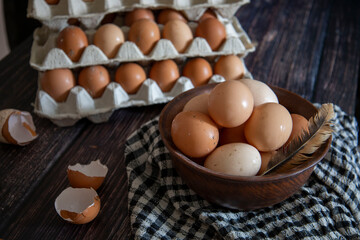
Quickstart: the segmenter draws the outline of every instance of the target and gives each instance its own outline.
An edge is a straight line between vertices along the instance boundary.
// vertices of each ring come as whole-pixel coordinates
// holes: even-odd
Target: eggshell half
[[[100,199],[97,193],[94,189],[90,188],[76,188],[68,187],[56,198],[55,203],[55,208],[58,214],[65,220],[72,223],[77,224],[84,224],[89,222],[93,220],[98,214],[100,210]]]
[[[78,163],[76,165],[72,165],[68,166],[67,173],[69,181],[71,186],[75,188],[92,188],[96,190],[101,186],[103,182],[108,171],[108,170],[107,166],[101,164],[100,160],[96,160],[98,161],[92,161],[90,164],[86,165],[82,165]]]
[[[5,109],[0,111],[0,127],[1,131],[0,138],[0,142],[13,144],[22,146],[28,144],[32,141],[37,138],[36,130],[31,114],[27,112],[24,112],[13,109]]]

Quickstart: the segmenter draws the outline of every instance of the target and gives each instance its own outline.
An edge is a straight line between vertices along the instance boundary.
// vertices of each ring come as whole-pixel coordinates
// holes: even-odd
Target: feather
[[[328,140],[331,135],[333,130],[332,125],[332,120],[334,116],[334,112],[333,105],[329,103],[323,104],[315,115],[309,119],[308,123],[308,127],[309,131],[302,131],[300,137],[294,139],[290,142],[288,146],[281,149],[276,152],[269,161],[267,168],[261,175],[266,175],[275,170],[278,172],[283,172],[290,169],[294,167],[302,164],[307,161],[316,150],[320,148],[322,144]]]

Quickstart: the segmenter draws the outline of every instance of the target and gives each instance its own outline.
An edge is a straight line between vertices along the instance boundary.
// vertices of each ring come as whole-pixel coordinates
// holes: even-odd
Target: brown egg
[[[106,68],[102,66],[89,66],[91,67],[86,67],[81,70],[79,76],[78,82],[80,86],[81,86],[89,93],[91,97],[96,98],[97,98],[101,97],[110,81],[110,77],[108,72]]]
[[[254,107],[255,107],[264,103],[271,102],[279,103],[276,95],[273,91],[266,83],[253,79],[244,79],[238,80],[249,88],[253,95],[254,99]]]
[[[135,94],[139,89],[143,83],[146,79],[146,74],[143,68],[139,65],[135,63],[127,63],[120,65],[116,72],[115,77],[115,81],[119,83],[125,91],[129,94]]]
[[[112,58],[115,57],[121,45],[125,40],[124,35],[122,31],[119,27],[114,24],[110,23],[103,25],[99,28],[97,30],[94,35],[94,41],[93,39],[94,45],[95,45],[101,49],[108,58]]]
[[[215,64],[214,67],[214,74],[217,74],[222,76],[227,80],[235,80],[243,78],[245,72],[245,68],[243,63],[240,58],[234,55],[228,55],[226,56],[221,56]]]
[[[216,15],[213,10],[209,9],[208,8],[200,18],[198,21],[199,22],[203,21],[204,20],[209,18],[213,18],[217,19]]]
[[[141,19],[146,19],[155,21],[154,15],[152,11],[150,9],[138,8],[126,13],[125,16],[125,25],[130,26],[135,22]]]
[[[266,169],[271,158],[275,153],[276,155],[276,151],[272,151],[270,152],[260,152],[261,158],[261,166],[259,172],[258,171],[257,175],[261,175]]]
[[[296,114],[292,113],[291,116],[293,125],[292,126],[292,130],[290,135],[284,146],[287,146],[293,139],[298,138],[300,137],[303,131],[308,132],[309,132],[308,124],[308,120],[304,117],[298,114]]]
[[[212,50],[214,51],[218,50],[225,40],[226,38],[226,30],[223,24],[218,20],[214,18],[207,18],[199,23],[196,29],[195,36],[205,38]]]
[[[50,5],[54,5],[58,4],[60,0],[45,0],[47,4],[48,3]]]
[[[193,35],[191,30],[189,26],[185,23],[183,21],[177,20],[171,20],[166,23],[163,29],[162,36],[165,40],[166,39],[170,40],[178,52],[181,53],[185,52],[188,47],[191,43],[193,39]]]
[[[203,93],[205,94],[198,95],[189,100],[185,105],[183,109],[183,111],[192,111],[204,113],[204,114],[209,115],[208,110],[208,103],[209,93]]]
[[[249,119],[245,124],[245,128],[244,130],[246,139],[250,144],[254,146],[260,151],[267,152],[276,150],[282,146],[286,142],[290,135],[292,130],[292,121],[291,116],[287,109],[283,106],[277,103],[269,102],[271,103],[265,103],[254,108],[252,115]]]
[[[149,76],[152,80],[156,81],[160,88],[163,92],[167,92],[171,90],[180,76],[177,64],[172,60],[162,60],[164,61],[159,61],[154,63],[151,68],[150,71]]]
[[[55,101],[59,102],[63,102],[66,100],[69,93],[72,88],[76,85],[76,81],[74,76],[71,70],[67,69],[52,69],[54,70],[49,70],[43,73],[43,74],[40,80],[41,89],[50,95]]]
[[[231,143],[247,143],[244,133],[244,124],[241,124],[240,126],[232,128],[222,128],[220,131],[219,144],[220,146],[223,145]]]
[[[175,145],[181,152],[190,157],[200,158],[205,156],[214,150],[217,145],[219,137],[219,133],[215,123],[211,120],[209,116],[199,112],[181,112],[177,114],[173,120],[171,128],[171,136],[173,141]]]
[[[128,40],[134,42],[139,48],[144,55],[149,54],[160,38],[160,32],[159,28],[155,22],[151,20],[145,19],[141,19],[132,24],[129,31],[128,36]]]
[[[56,46],[64,51],[67,56],[74,62],[76,62],[80,59],[83,52],[88,45],[88,41],[87,37],[82,29],[76,26],[69,26],[65,28],[59,33],[59,34],[56,41]]]
[[[220,83],[214,87],[210,93],[209,98],[208,108],[210,116],[215,122],[221,126],[225,127],[230,128],[236,127],[244,123],[250,116],[253,110],[254,100],[251,91],[245,85],[238,81],[232,80]]]
[[[179,20],[185,23],[187,23],[187,20],[185,16],[180,12],[174,9],[165,9],[161,10],[157,17],[157,23],[165,25],[168,21],[173,20]]]
[[[244,143],[231,143],[216,148],[206,159],[204,163],[204,167],[208,168],[214,171],[221,173],[239,176],[254,176],[258,171],[261,165],[261,157],[259,151],[254,147],[248,144]]]
[[[208,61],[202,58],[196,58],[189,60],[185,65],[182,72],[182,75],[189,78],[192,82],[194,86],[195,87],[207,84],[213,74],[211,66]]]

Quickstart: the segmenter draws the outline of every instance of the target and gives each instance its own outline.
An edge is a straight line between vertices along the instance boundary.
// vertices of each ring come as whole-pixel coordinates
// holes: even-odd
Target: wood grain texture
[[[163,105],[154,106],[127,108],[116,111],[108,123],[94,124],[82,119],[74,127],[62,128],[57,127],[47,120],[33,115],[39,138],[28,146],[20,147],[0,144],[0,238],[15,239],[130,239],[130,221],[127,211],[127,183],[124,159],[124,144],[129,134],[160,112]],[[240,22],[253,41],[257,43],[257,50],[246,57],[245,62],[255,78],[270,84],[286,88],[313,102],[323,102],[330,101],[337,104],[350,114],[354,114],[356,93],[359,77],[360,53],[360,26],[359,1],[353,0],[342,1],[338,0],[312,0],[306,1],[266,0],[262,1],[254,0],[236,12]],[[54,200],[69,184],[66,178],[66,169],[69,164],[86,163],[97,159],[109,167],[109,173],[103,185],[98,191],[102,204],[99,216],[91,223],[80,226],[70,224],[62,220],[54,210]],[[15,108],[32,112],[33,108],[31,104],[35,99],[37,72],[29,66],[29,58],[32,39],[30,38],[0,62],[0,108]]]
[[[356,91],[359,82],[360,48],[360,2],[355,0],[351,1],[346,1],[346,5],[342,0],[335,0],[331,8],[331,14],[326,32],[326,36],[323,49],[321,56],[321,63],[319,67],[319,72],[316,83],[316,87],[313,92],[313,101],[322,103],[327,102],[332,102],[340,106],[346,112],[352,115],[355,113]]]
[[[86,128],[72,145],[61,157],[40,183],[22,207],[22,211],[17,215],[15,220],[8,226],[6,235],[3,236],[7,239],[20,239],[28,237],[32,239],[43,239],[41,231],[46,231],[46,238],[53,239],[91,239],[95,238],[100,239],[129,239],[130,229],[127,206],[127,178],[124,159],[124,152],[125,142],[128,136],[145,122],[153,118],[160,113],[163,105],[148,106],[150,107],[132,108],[117,110],[108,122],[100,124],[91,124]],[[100,213],[94,221],[88,224],[81,226],[77,226],[66,222],[59,217],[56,212],[53,203],[62,190],[69,186],[66,173],[67,166],[79,163],[85,164],[98,159],[110,169],[104,183],[97,191],[101,200],[101,208]],[[37,220],[35,229],[26,227],[34,224],[34,219]],[[25,230],[18,232],[19,226]]]
[[[0,174],[1,178],[0,185],[0,233],[6,229],[7,225],[21,208],[23,202],[25,202],[30,193],[37,187],[42,178],[63,153],[67,148],[71,147],[71,143],[76,137],[85,125],[84,121],[78,124],[73,128],[64,129],[57,127],[47,120],[38,117],[31,112],[33,108],[30,103],[34,101],[37,85],[37,72],[30,68],[28,63],[31,43],[33,39],[28,39],[25,43],[15,50],[2,61],[0,63],[0,75],[1,83],[0,94],[1,98],[0,105],[0,109],[11,108],[28,111],[32,114],[39,138],[28,145],[23,147],[5,144],[0,144]]]
[[[255,1],[239,10],[237,14],[245,29],[253,41],[258,42],[257,47],[255,52],[246,57],[245,61],[254,78],[270,84],[285,88],[296,93],[309,100],[311,98],[316,79],[317,70],[320,62],[320,56],[324,39],[324,35],[327,25],[329,10],[327,5],[332,3],[327,0],[313,1]],[[247,8],[252,9],[250,15],[241,13],[247,13]]]

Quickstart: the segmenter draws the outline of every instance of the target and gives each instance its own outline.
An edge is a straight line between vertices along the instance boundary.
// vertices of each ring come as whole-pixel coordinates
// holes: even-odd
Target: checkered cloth
[[[339,107],[335,106],[335,130],[330,151],[326,156],[316,167],[308,181],[296,194],[284,201],[271,207],[250,211],[234,211],[211,204],[190,190],[175,171],[172,165],[169,154],[161,139],[158,128],[158,118],[147,123],[129,137],[126,143],[125,153],[129,187],[128,204],[132,230],[135,239],[338,239],[360,239],[360,160],[357,148],[357,123],[355,118],[344,113]]]

